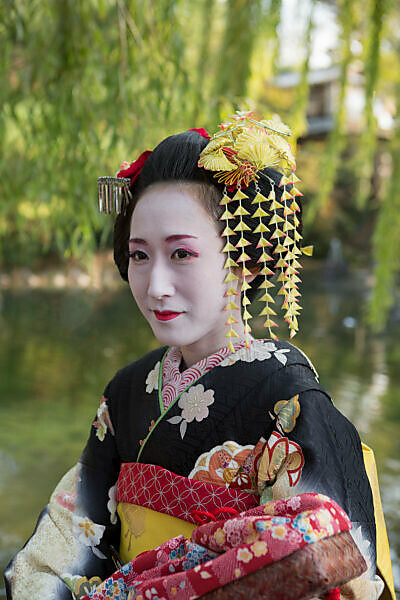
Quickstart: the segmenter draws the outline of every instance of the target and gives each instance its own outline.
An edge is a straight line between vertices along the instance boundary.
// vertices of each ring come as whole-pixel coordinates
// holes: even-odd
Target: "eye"
[[[180,260],[189,259],[193,257],[197,257],[199,255],[195,252],[184,248],[177,248],[172,254],[172,258],[174,258]]]
[[[128,253],[129,258],[132,258],[134,262],[142,262],[142,261],[147,259],[147,254],[140,250],[136,250]]]

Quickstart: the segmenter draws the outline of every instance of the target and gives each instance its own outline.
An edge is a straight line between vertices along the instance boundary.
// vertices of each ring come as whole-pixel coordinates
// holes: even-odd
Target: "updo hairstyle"
[[[215,222],[218,229],[221,233],[226,225],[225,221],[218,220],[226,208],[218,204],[223,195],[224,185],[219,183],[213,173],[197,166],[201,152],[209,141],[194,130],[167,137],[155,148],[144,164],[140,174],[130,189],[132,197],[125,211],[117,216],[114,228],[114,259],[123,280],[128,281],[128,243],[132,213],[143,192],[152,184],[169,182],[194,184],[200,201]],[[253,233],[261,219],[251,217],[258,206],[251,203],[258,190],[267,198],[274,186],[276,200],[280,200],[283,190],[279,185],[282,174],[273,168],[266,168],[262,172],[265,176],[260,176],[257,183],[259,190],[256,189],[254,182],[242,191],[250,198],[242,200],[242,206],[251,214],[242,216],[244,222],[251,230],[245,231],[244,236],[251,244],[245,248],[250,259],[245,264],[250,271],[257,272],[263,266],[257,262],[261,255],[263,248],[256,248],[259,236]],[[251,287],[246,294],[251,302],[257,294],[257,288],[265,276],[258,276],[250,283]],[[273,253],[279,239],[271,239],[273,246],[268,249],[273,259],[268,265],[272,270],[280,255]],[[262,221],[267,227],[273,213],[267,211],[267,203],[263,203],[262,207],[269,215],[262,217]],[[238,260],[242,248],[230,253],[231,259]],[[238,202],[234,201],[228,207],[233,212],[237,208]],[[296,213],[300,223],[297,229],[301,234],[301,212]],[[282,209],[277,209],[278,216],[284,217]],[[230,238],[231,243],[235,244],[235,238]],[[288,220],[292,221],[292,215],[288,215]],[[290,186],[285,187],[290,192]],[[228,194],[233,196],[235,192]],[[300,204],[298,197],[296,202]]]

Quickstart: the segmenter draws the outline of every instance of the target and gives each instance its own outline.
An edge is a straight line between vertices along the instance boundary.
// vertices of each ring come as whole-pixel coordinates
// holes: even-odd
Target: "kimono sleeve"
[[[113,559],[113,547],[119,547],[119,526],[116,515],[115,486],[118,477],[120,462],[115,441],[115,433],[112,421],[112,411],[108,385],[105,391],[91,429],[89,440],[79,461],[61,480],[51,496],[49,503],[40,516],[33,535],[5,570],[7,600],[30,600],[38,598],[42,600],[81,598],[115,570]]]
[[[352,535],[369,567],[368,575],[362,577],[360,585],[371,590],[365,596],[353,589],[354,598],[378,598],[382,583],[375,578],[376,558],[376,536],[372,493],[364,465],[361,442],[357,431],[342,413],[336,409],[329,397],[321,390],[311,389],[277,401],[270,416],[274,423],[274,428],[267,441],[266,449],[260,463],[258,478],[259,490],[262,495],[262,502],[289,496],[296,502],[295,495],[310,492],[321,493],[335,500],[348,515],[353,524]],[[342,590],[343,598],[347,598],[344,590]]]

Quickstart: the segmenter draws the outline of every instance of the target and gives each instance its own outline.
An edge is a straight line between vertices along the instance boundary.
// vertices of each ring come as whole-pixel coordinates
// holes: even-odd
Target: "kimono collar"
[[[188,387],[213,368],[217,366],[226,358],[233,353],[227,346],[214,353],[202,359],[190,367],[181,372],[180,367],[182,360],[182,354],[179,348],[175,347],[170,347],[164,360],[162,378],[162,396],[164,409],[168,408],[177,396]],[[244,341],[235,345],[235,351],[244,347],[246,342]]]

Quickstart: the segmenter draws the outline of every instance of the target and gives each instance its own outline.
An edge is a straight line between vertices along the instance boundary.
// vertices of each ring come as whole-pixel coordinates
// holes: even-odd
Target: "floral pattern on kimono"
[[[306,494],[287,500],[282,500],[249,510],[233,518],[207,523],[194,530],[190,541],[180,536],[171,539],[152,550],[144,553],[125,565],[89,594],[85,600],[131,600],[160,599],[171,600],[177,596],[182,600],[197,598],[283,558],[311,544],[349,530],[351,524],[346,514],[332,501],[321,494]]]
[[[333,498],[347,513],[356,529],[360,528],[361,539],[369,543],[370,578],[375,574],[375,528],[372,497],[364,467],[360,441],[356,430],[335,407],[317,380],[308,360],[291,343],[255,340],[250,349],[239,349],[233,354],[221,354],[194,366],[187,388],[180,389],[188,370],[174,375],[180,382],[165,402],[161,392],[166,385],[164,368],[169,348],[155,350],[119,371],[107,386],[78,467],[61,481],[40,518],[35,533],[10,564],[5,574],[8,599],[26,600],[39,596],[43,600],[72,598],[72,587],[78,580],[84,586],[97,577],[104,581],[114,572],[120,536],[120,523],[115,511],[115,485],[122,466],[127,463],[141,463],[159,466],[185,478],[192,474],[200,480],[207,473],[216,481],[256,493],[259,486],[258,474],[263,456],[266,477],[260,484],[274,496],[279,484],[293,496],[303,493],[318,492]],[[174,364],[179,369],[181,362],[179,353],[175,353]],[[219,460],[217,447],[224,449]],[[278,447],[282,462],[276,459]]]

